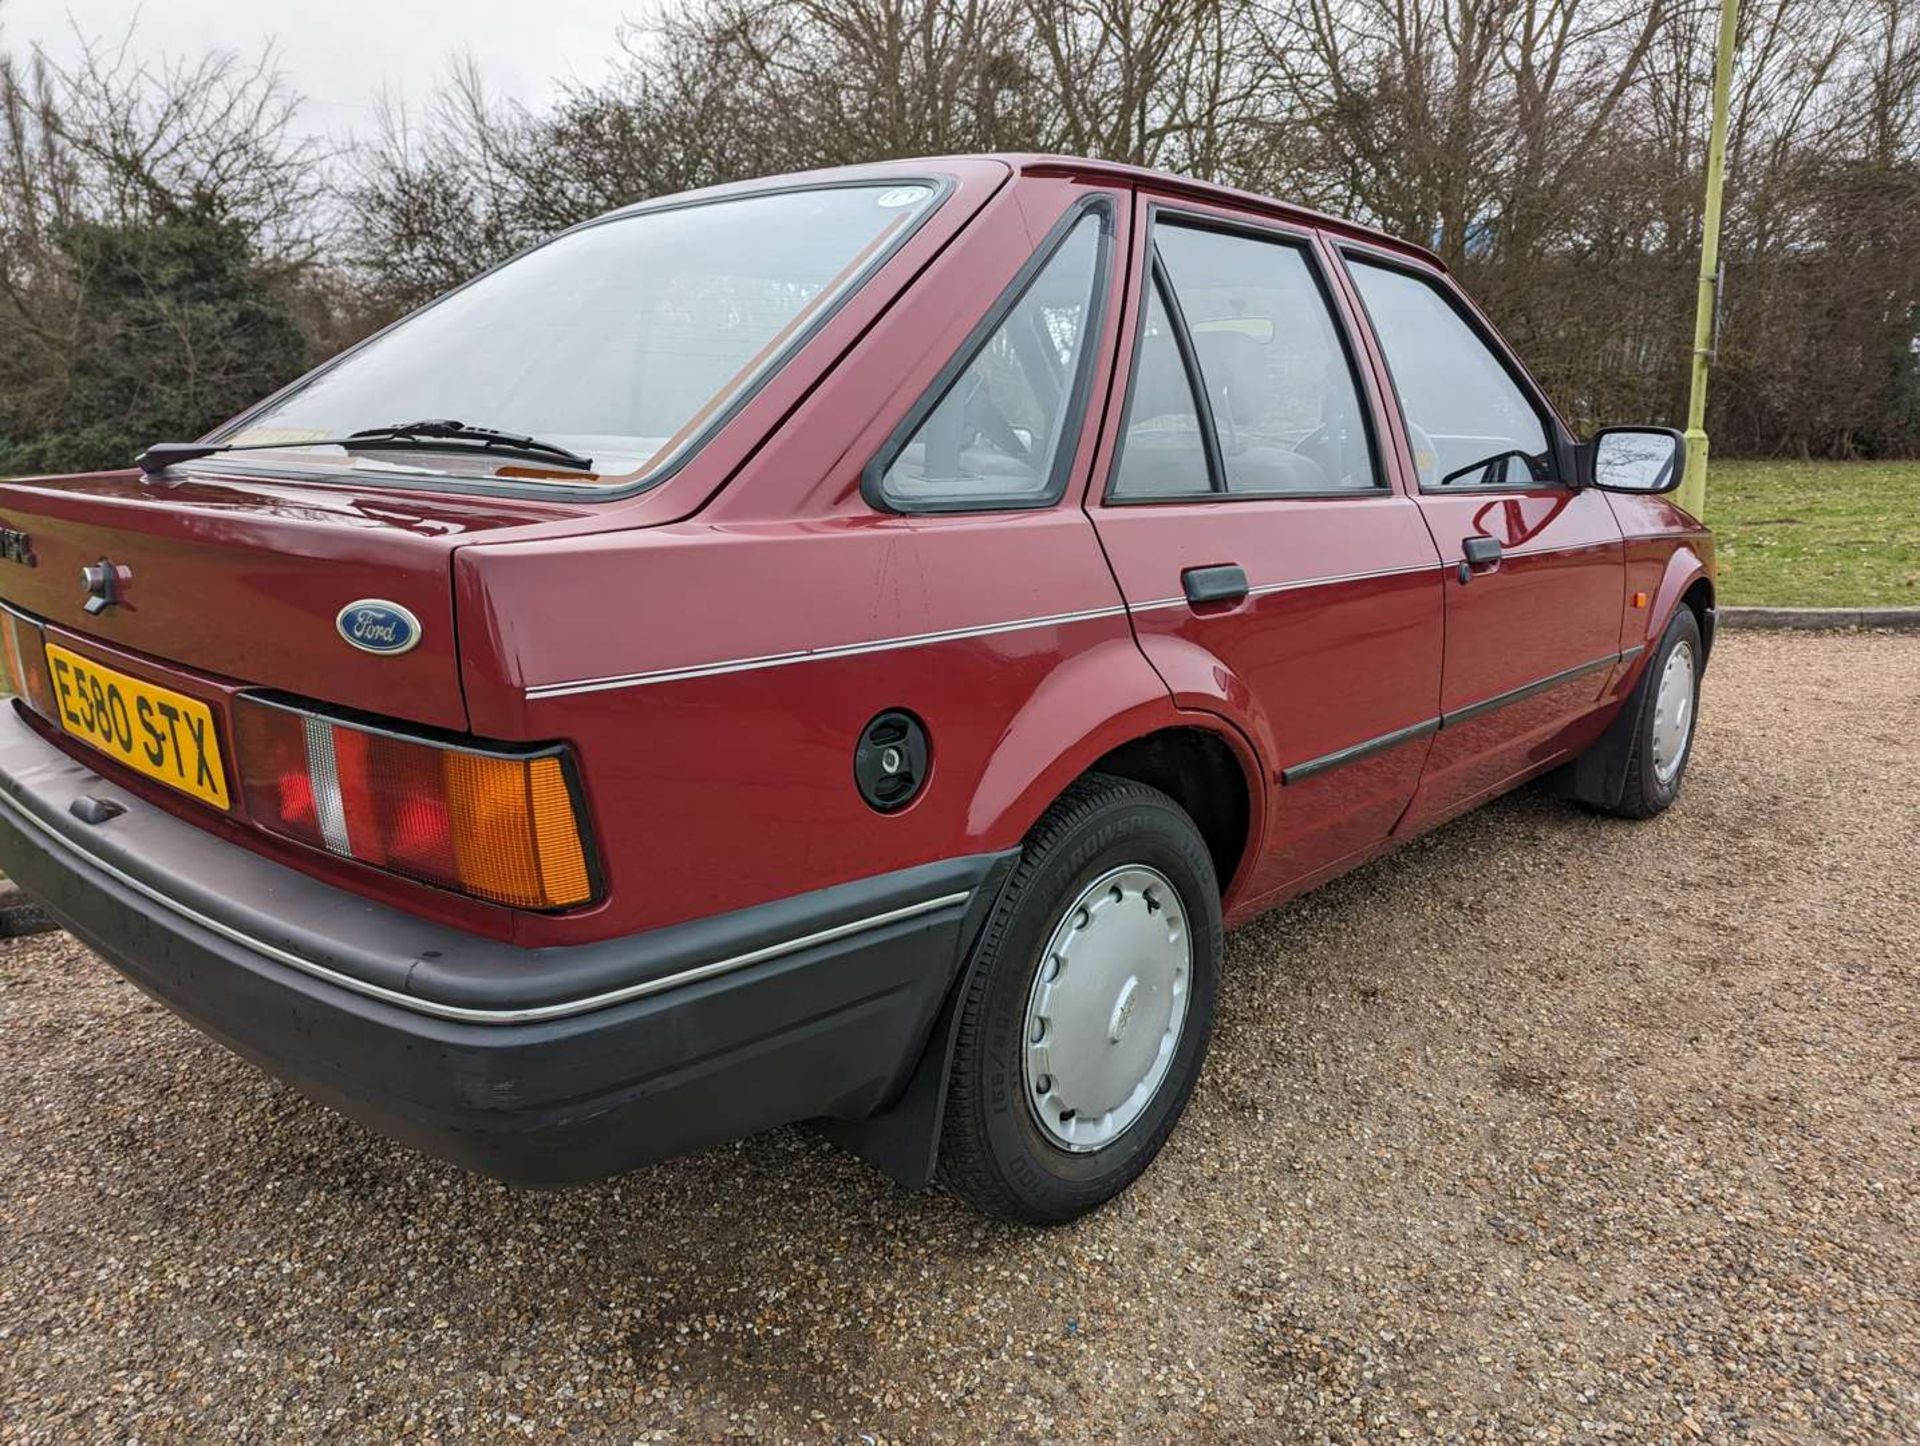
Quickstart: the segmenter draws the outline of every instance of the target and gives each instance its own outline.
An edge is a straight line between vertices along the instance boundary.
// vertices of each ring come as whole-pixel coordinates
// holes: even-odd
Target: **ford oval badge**
[[[337,631],[349,644],[366,652],[384,655],[395,655],[410,651],[421,639],[421,625],[413,613],[396,603],[379,599],[363,599],[349,604],[340,611],[336,620]]]

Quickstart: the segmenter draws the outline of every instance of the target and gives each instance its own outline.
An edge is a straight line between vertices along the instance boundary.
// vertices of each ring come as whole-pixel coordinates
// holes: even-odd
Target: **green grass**
[[[1710,464],[1707,494],[1707,520],[1716,533],[1722,604],[1825,607],[1920,606],[1920,462],[1860,463],[1714,460]]]

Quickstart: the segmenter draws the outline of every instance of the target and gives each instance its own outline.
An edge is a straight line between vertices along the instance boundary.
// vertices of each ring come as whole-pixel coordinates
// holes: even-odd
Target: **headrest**
[[[1251,422],[1267,409],[1271,387],[1262,344],[1242,331],[1196,331],[1194,341],[1215,410],[1221,410],[1223,402],[1233,423]]]

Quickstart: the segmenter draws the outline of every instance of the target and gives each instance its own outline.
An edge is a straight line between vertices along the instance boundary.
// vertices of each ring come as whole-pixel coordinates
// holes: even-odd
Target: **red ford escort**
[[[574,229],[475,280],[316,370],[199,443],[153,445],[136,470],[0,484],[0,639],[17,698],[0,723],[0,865],[136,984],[241,1054],[353,1117],[469,1168],[533,1185],[587,1180],[784,1122],[809,1120],[906,1183],[938,1179],[988,1211],[1031,1222],[1070,1219],[1120,1192],[1158,1152],[1195,1086],[1217,1007],[1223,930],[1537,775],[1599,810],[1645,818],[1670,804],[1683,778],[1715,615],[1711,536],[1673,503],[1683,441],[1667,429],[1610,429],[1582,444],[1433,256],[1369,230],[1248,194],[1108,164],[1043,156],[900,162],[726,187],[639,205]]]

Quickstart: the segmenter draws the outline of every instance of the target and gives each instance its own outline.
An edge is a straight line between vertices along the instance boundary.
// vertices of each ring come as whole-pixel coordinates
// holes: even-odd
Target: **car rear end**
[[[371,866],[355,874],[363,886],[454,919],[471,902],[552,911],[591,904],[597,890],[576,775],[565,747],[540,741],[484,744],[469,738],[448,569],[457,542],[561,514],[525,503],[517,514],[455,498],[344,498],[284,484],[191,480],[165,485],[116,475],[0,484],[0,516],[28,548],[0,577],[0,647],[30,728],[157,807],[265,852],[342,877],[333,860]],[[404,620],[405,644],[380,654],[352,641],[354,608]]]
[[[0,482],[0,653],[16,698],[0,719],[0,865],[133,981],[251,1060],[376,1127],[473,1168],[533,1184],[585,1179],[788,1119],[868,1113],[898,1088],[951,978],[924,961],[955,958],[968,914],[1002,858],[954,859],[711,914],[690,899],[676,921],[626,934],[610,901],[643,882],[610,876],[600,843],[607,815],[631,802],[594,782],[620,773],[564,735],[521,736],[496,699],[477,715],[467,693],[513,673],[512,624],[459,584],[461,549],[602,535],[679,516],[724,482],[729,459],[752,449],[752,403],[832,364],[832,322],[883,271],[896,286],[991,193],[1006,168],[971,162],[956,176],[877,175],[783,190],[782,215],[822,236],[805,274],[753,272],[754,246],[668,215],[630,247],[611,229],[587,238],[613,290],[651,308],[650,342],[603,331],[588,365],[556,380],[541,351],[552,328],[611,310],[609,294],[574,297],[583,262],[531,260],[518,296],[484,282],[301,383],[214,437],[252,448],[148,477],[135,472]],[[326,445],[352,425],[450,413],[453,403],[531,398],[532,414],[501,417],[598,459],[588,472],[454,444],[402,455]],[[640,386],[661,403],[638,421],[619,411]],[[648,289],[629,275],[637,253],[665,278]]]

